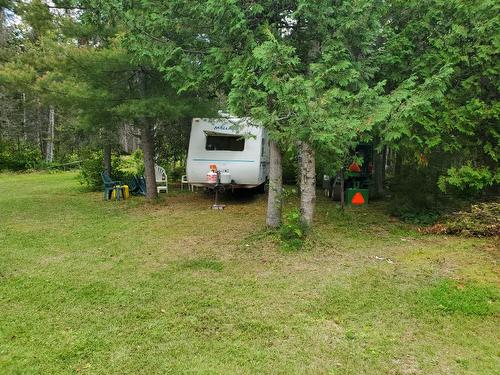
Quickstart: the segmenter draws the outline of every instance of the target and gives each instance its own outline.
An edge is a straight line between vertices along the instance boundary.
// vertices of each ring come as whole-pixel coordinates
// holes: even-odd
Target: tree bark
[[[104,145],[103,150],[103,164],[105,172],[107,172],[110,177],[111,175],[112,170],[111,163],[111,150],[112,152],[111,144],[108,143]]]
[[[344,210],[345,206],[345,200],[344,181],[345,183],[344,176],[344,170],[345,169],[341,168],[340,175],[340,195],[341,209]]]
[[[46,157],[45,152],[46,150],[44,146],[42,131],[42,114],[41,105],[39,99],[37,99],[36,102],[36,126],[37,124],[36,135],[37,141],[41,154],[44,158]]]
[[[281,151],[277,142],[270,140],[270,158],[269,181],[269,185],[268,200],[266,222],[267,226],[274,229],[279,227],[281,224],[282,202],[282,192],[283,188],[282,175],[282,158]]]
[[[150,199],[154,199],[158,197],[155,174],[154,151],[154,131],[152,125],[145,120],[141,127],[141,145],[143,150],[144,156],[144,163],[146,182],[146,198]]]
[[[154,138],[154,130],[150,119],[143,117],[139,121],[141,136],[141,145],[144,156],[144,163],[146,183],[146,199],[154,199],[158,197],[155,174],[154,154],[155,155],[154,149],[155,145]],[[138,91],[141,99],[146,99],[146,77],[144,69],[141,67],[137,74]]]
[[[54,156],[54,136],[55,128],[54,130],[55,124],[55,111],[54,106],[50,105],[49,108],[49,116],[47,136],[46,145],[46,162],[53,162]]]
[[[22,101],[23,113],[22,128],[23,126],[22,133],[23,140],[26,144],[27,140],[27,116],[26,99],[26,95],[23,91],[22,96]]]
[[[392,155],[394,152],[390,150],[387,146],[384,146],[383,155],[383,162],[382,177],[385,182],[386,176],[386,172],[388,169],[388,163],[389,159],[388,156],[390,151]]]
[[[397,151],[396,152],[396,157],[394,171],[394,176],[396,181],[400,181],[402,177],[402,163],[403,163],[401,151],[399,150]]]
[[[385,162],[384,158],[385,150],[384,148],[381,152],[375,151],[374,163],[375,197],[382,197],[384,193],[384,176]]]
[[[315,160],[315,153],[310,143],[299,141],[300,167],[300,209],[302,222],[308,226],[312,225],[314,213],[316,197],[316,183]]]

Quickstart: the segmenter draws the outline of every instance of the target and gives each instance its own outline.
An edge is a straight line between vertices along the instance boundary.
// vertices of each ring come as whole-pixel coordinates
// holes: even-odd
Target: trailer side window
[[[206,150],[221,151],[243,151],[244,149],[245,139],[243,138],[231,136],[223,136],[207,135],[206,140]]]

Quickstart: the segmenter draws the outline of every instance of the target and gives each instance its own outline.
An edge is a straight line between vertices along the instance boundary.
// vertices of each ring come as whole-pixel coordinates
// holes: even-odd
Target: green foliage
[[[287,251],[298,250],[302,248],[308,229],[306,225],[302,222],[301,217],[300,211],[296,208],[291,210],[284,215],[284,221],[282,225],[279,229],[279,235],[281,240],[282,248]]]
[[[99,190],[102,186],[102,178],[101,174],[104,170],[103,161],[103,151],[87,151],[82,154],[82,159],[83,159],[78,177],[79,180],[82,185],[86,185],[90,190]],[[138,149],[131,155],[125,155],[123,156],[112,154],[112,167],[111,178],[126,183],[134,176],[140,175],[144,175],[144,167],[142,150]]]
[[[434,209],[422,208],[411,204],[407,201],[402,202],[391,202],[391,208],[388,210],[391,214],[398,217],[405,222],[414,224],[419,225],[430,225],[434,223],[438,220],[441,215],[441,211]]]
[[[179,181],[181,180],[181,178],[186,172],[185,166],[181,165],[180,165],[173,167],[169,167],[167,172],[168,176],[170,182]]]
[[[439,177],[438,185],[441,191],[445,192],[448,190],[452,190],[472,196],[477,194],[496,184],[500,184],[500,169],[496,170],[492,170],[486,167],[475,168],[469,163],[458,168],[454,167],[448,169],[447,175]]]
[[[336,5],[321,3],[314,7],[304,4],[291,7],[287,4],[264,6],[261,11],[272,19],[280,20],[272,24],[263,18],[261,27],[249,28],[248,32],[254,35],[246,46],[247,50],[234,57],[230,65],[231,88],[228,98],[229,107],[235,112],[244,115],[250,115],[269,129],[273,137],[285,143],[292,143],[299,139],[314,143],[317,148],[322,148],[333,154],[342,155],[359,140],[375,121],[371,109],[377,96],[381,93],[381,86],[368,84],[369,72],[373,70],[369,56],[373,51],[369,46],[377,37],[379,30],[376,18],[381,8],[374,2],[365,1],[355,5],[359,9],[366,9],[369,14],[368,18],[354,11],[353,5],[346,2]],[[290,14],[289,18],[271,18],[280,13],[280,5],[282,14]],[[352,27],[357,30],[358,40],[349,37],[353,31]],[[303,19],[309,19],[301,28],[294,25]],[[243,5],[239,18],[247,10]],[[351,52],[356,49],[358,54]],[[363,53],[364,58],[358,58]]]
[[[117,130],[122,123],[155,124],[156,131],[168,146],[159,148],[160,162],[165,164],[182,160],[187,137],[181,121],[189,117],[215,113],[216,107],[223,107],[238,115],[249,116],[269,129],[271,135],[289,153],[297,139],[314,144],[320,170],[332,176],[344,163],[349,152],[358,143],[376,138],[378,147],[387,146],[408,162],[418,155],[429,161],[423,194],[410,187],[403,193],[393,190],[396,201],[404,194],[411,207],[424,207],[424,217],[432,203],[430,187],[438,186],[444,192],[469,196],[479,195],[499,185],[498,163],[500,159],[498,41],[500,5],[495,1],[389,0],[272,2],[200,1],[133,2],[92,0],[54,2],[54,4],[79,8],[78,15],[53,9],[45,0],[3,2],[19,17],[15,25],[2,24],[2,44],[0,74],[2,101],[0,131],[1,140],[14,144],[26,134],[30,148],[44,150],[46,110],[49,105],[56,107],[57,161],[81,147],[118,143]],[[4,165],[32,165],[27,155],[19,155],[19,163],[4,154]],[[291,177],[295,161],[291,157],[284,173]]]
[[[140,149],[138,149],[130,155],[124,155],[111,159],[114,161],[113,170],[115,174],[123,180],[127,180],[133,176],[138,175],[144,175],[144,168],[143,151]]]
[[[103,163],[103,153],[95,151],[93,152],[89,152],[84,156],[84,160],[82,162],[78,176],[79,181],[82,185],[86,185],[89,189],[94,190],[99,190],[102,186],[102,178],[101,174],[104,170]]]
[[[429,159],[429,166],[439,166],[439,186],[442,191],[451,186],[454,191],[472,195],[483,191],[493,184],[498,184],[497,170],[500,148],[498,89],[499,76],[498,65],[498,30],[500,26],[499,3],[494,1],[474,1],[465,3],[459,0],[443,1],[433,0],[428,2],[416,1],[392,1],[388,3],[386,18],[390,24],[385,30],[387,41],[382,52],[376,57],[380,60],[378,76],[386,80],[388,94],[386,104],[390,104],[385,120],[381,122],[377,129],[384,143],[406,155],[420,154]],[[446,162],[430,160],[433,154],[439,154]]]
[[[391,194],[391,198],[388,207],[389,213],[400,218],[405,221],[416,224],[425,225],[433,224],[439,217],[444,212],[455,203],[458,205],[458,201],[451,197],[445,195],[437,189],[436,180],[439,170],[427,168],[420,168],[416,165],[404,164],[400,176],[390,179],[388,185]]]
[[[0,142],[0,171],[5,170],[19,171],[38,168],[42,163],[42,157],[39,149],[29,144],[23,143],[16,145]]]

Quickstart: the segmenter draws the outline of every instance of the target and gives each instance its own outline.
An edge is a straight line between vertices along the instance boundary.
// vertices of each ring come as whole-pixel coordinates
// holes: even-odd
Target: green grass
[[[265,198],[225,198],[228,205],[224,212],[208,210],[213,201],[201,193],[172,193],[153,205],[137,198],[124,202],[103,202],[100,193],[85,192],[78,184],[73,173],[0,174],[0,374],[128,374],[132,373],[261,374],[488,374],[500,373],[498,244],[495,240],[425,235],[385,215],[381,203],[343,213],[327,200],[319,200],[315,228],[299,251],[283,251],[277,235],[267,233],[264,227]]]
[[[498,290],[490,286],[486,286],[473,284],[463,285],[448,279],[444,279],[428,290],[421,294],[423,297],[422,302],[430,308],[439,309],[447,313],[461,313],[467,315],[490,315],[499,313],[498,309],[499,305],[498,303],[499,295]]]

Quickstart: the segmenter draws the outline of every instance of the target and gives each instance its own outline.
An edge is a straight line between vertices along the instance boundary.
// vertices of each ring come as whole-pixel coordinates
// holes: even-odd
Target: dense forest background
[[[28,170],[75,162],[96,170],[120,170],[118,155],[135,152],[133,160],[142,165],[150,187],[153,162],[163,164],[176,179],[183,174],[191,117],[215,116],[219,110],[254,118],[268,128],[273,138],[273,160],[279,161],[277,172],[271,179],[270,199],[279,200],[272,192],[280,188],[282,171],[286,182],[300,182],[302,216],[309,224],[312,217],[314,175],[333,174],[352,161],[357,144],[372,144],[374,152],[373,196],[390,196],[395,213],[412,217],[432,216],[455,201],[488,198],[498,195],[500,146],[499,103],[500,4],[495,1],[390,0],[328,1],[126,1],[110,0],[12,1],[0,0],[0,170]],[[267,224],[279,226],[280,211]]]

